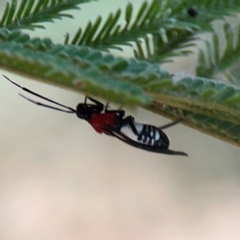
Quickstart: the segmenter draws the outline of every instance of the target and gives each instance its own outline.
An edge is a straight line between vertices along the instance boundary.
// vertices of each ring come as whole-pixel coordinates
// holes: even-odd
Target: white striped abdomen
[[[134,125],[136,129],[137,133],[135,133],[135,132],[129,124],[125,125],[122,126],[120,130],[121,133],[134,141],[143,144],[154,146],[160,146],[168,148],[169,144],[169,141],[166,135],[166,134],[156,127],[155,126],[137,123],[135,121]]]

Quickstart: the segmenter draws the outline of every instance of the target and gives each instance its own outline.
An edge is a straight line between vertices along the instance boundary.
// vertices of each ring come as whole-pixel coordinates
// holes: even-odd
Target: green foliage
[[[7,3],[0,21],[0,66],[24,74],[41,79],[50,83],[95,96],[100,96],[108,100],[127,105],[140,106],[172,119],[184,119],[184,124],[234,144],[240,145],[240,103],[240,92],[238,76],[232,69],[238,69],[240,42],[239,19],[235,18],[237,23],[235,27],[226,22],[226,16],[234,17],[240,10],[240,5],[237,0],[220,0],[212,1],[206,0],[170,1],[153,0],[145,1],[137,10],[130,1],[123,11],[119,9],[114,13],[110,13],[105,20],[100,15],[93,21],[89,21],[85,28],[79,28],[73,37],[67,33],[63,44],[56,44],[51,39],[31,38],[23,29],[33,30],[39,28],[44,28],[44,22],[48,22],[65,17],[72,18],[68,11],[74,9],[79,9],[79,4],[89,2],[85,0],[36,0],[23,0],[19,1],[13,0]],[[163,70],[158,64],[173,61],[173,57],[191,55],[203,38],[202,34],[207,32],[210,37],[199,49],[199,61],[196,70],[198,77],[183,77],[177,81],[169,72]],[[108,52],[112,49],[122,50],[124,46],[131,47],[135,58],[128,59],[114,56]],[[224,36],[226,44],[222,44],[222,37],[217,28],[213,26],[216,20],[222,22]],[[225,74],[225,81],[220,81],[220,77],[217,77],[220,72]],[[197,14],[190,14],[189,8]],[[124,15],[124,22],[119,21]]]
[[[205,41],[205,47],[199,50],[199,58],[197,70],[197,74],[200,76],[209,77],[213,77],[217,74],[221,73],[225,78],[225,79],[230,81],[239,86],[240,84],[239,80],[231,73],[235,68],[238,68],[240,57],[240,23],[235,24],[233,27],[228,23],[224,23],[223,28],[223,32],[225,37],[226,43],[224,46],[222,39],[219,34],[219,30],[212,35],[212,39]]]
[[[32,0],[22,0],[19,5],[17,0],[12,0],[11,3],[7,2],[5,8],[4,13],[0,22],[0,27],[5,27],[10,30],[11,29],[29,29],[33,30],[36,28],[44,28],[44,26],[35,24],[41,22],[53,22],[53,19],[60,19],[63,17],[73,18],[71,14],[62,13],[63,10],[79,9],[77,5],[81,3],[90,2],[90,0],[69,0],[65,1],[59,0],[40,0],[36,1]]]

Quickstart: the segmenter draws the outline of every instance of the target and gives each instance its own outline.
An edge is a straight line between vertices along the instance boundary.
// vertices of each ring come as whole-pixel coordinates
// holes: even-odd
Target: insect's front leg
[[[85,100],[84,103],[87,104],[87,100],[89,100],[96,104],[98,106],[100,106],[104,108],[104,104],[103,104],[99,101],[98,101],[95,99],[88,96],[85,96]]]
[[[91,105],[92,108],[97,110],[97,112],[102,112],[102,111],[104,108],[104,104],[103,104],[100,102],[90,97],[86,96],[85,95],[85,99],[84,104],[88,105],[87,103],[87,100],[89,100],[94,103],[96,104],[94,105],[90,104],[88,104]]]

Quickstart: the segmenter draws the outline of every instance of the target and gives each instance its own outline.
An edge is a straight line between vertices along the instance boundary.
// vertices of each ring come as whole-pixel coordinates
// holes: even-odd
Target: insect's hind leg
[[[162,130],[163,129],[165,129],[173,126],[181,122],[182,121],[184,120],[182,119],[178,119],[180,120],[177,120],[171,123],[169,123],[165,125],[158,127],[158,128]]]
[[[122,125],[127,125],[128,123],[134,133],[137,135],[139,135],[139,134],[135,126],[134,118],[131,116],[127,116],[126,118],[122,120]]]
[[[165,125],[158,127],[158,128],[162,130],[163,129],[168,128],[181,122],[188,119],[192,116],[191,112],[190,114],[188,114],[182,118],[171,123],[169,123]]]

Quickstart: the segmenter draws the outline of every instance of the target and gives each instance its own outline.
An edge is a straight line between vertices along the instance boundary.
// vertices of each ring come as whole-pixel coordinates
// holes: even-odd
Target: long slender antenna
[[[48,105],[38,102],[32,100],[20,94],[20,96],[21,96],[27,100],[37,105],[49,108],[56,110],[58,110],[63,112],[72,113],[70,112],[75,113],[76,111],[76,110],[72,108],[67,106],[54,101],[50,99],[36,93],[26,88],[21,86],[14,82],[4,75],[3,75],[7,80],[16,86],[22,89],[22,90],[27,92],[33,95],[38,97],[55,104],[59,106],[63,107],[70,110],[71,111],[62,110],[58,108],[52,107]]]
[[[28,98],[25,96],[21,94],[19,94],[20,96],[29,101],[39,106],[45,107],[48,108],[59,111],[67,113],[75,113],[75,111],[69,110],[70,111],[66,110],[65,110],[58,108],[45,104],[44,104],[40,102],[38,102]]]

